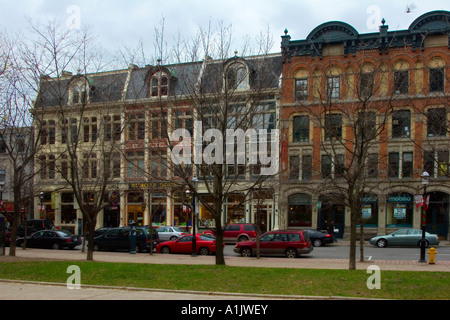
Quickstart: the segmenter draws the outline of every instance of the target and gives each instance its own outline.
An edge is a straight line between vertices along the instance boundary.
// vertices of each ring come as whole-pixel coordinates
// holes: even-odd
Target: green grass
[[[200,265],[168,265],[94,262],[80,261],[29,261],[25,262],[8,262],[0,263],[0,278],[9,279],[65,283],[70,275],[66,272],[69,265],[76,265],[81,268],[81,284],[168,289],[267,294],[329,296],[339,296],[390,299],[450,299],[450,273],[438,272],[381,271],[381,289],[368,290],[366,283],[369,275],[365,270],[334,270],[240,267]]]

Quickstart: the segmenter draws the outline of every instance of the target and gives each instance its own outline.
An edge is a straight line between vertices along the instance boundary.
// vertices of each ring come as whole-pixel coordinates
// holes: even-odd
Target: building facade
[[[347,199],[342,192],[361,170],[359,185],[365,192],[360,198],[360,209],[366,237],[385,233],[400,228],[420,228],[421,209],[416,206],[415,195],[422,194],[421,174],[425,169],[432,178],[427,190],[431,200],[427,211],[427,230],[445,239],[449,239],[449,204],[450,184],[448,168],[449,158],[449,139],[448,122],[449,116],[450,72],[448,68],[450,61],[450,12],[436,11],[422,15],[413,22],[407,30],[390,31],[384,19],[378,33],[360,34],[350,25],[343,22],[327,22],[317,27],[303,40],[292,40],[286,29],[281,45],[283,59],[281,123],[283,141],[281,165],[285,173],[279,200],[281,215],[285,217],[282,227],[323,229],[333,223],[338,237],[348,238],[351,217]],[[358,145],[365,150],[358,151]]]
[[[103,191],[104,205],[98,216],[97,227],[125,226],[133,222],[139,225],[165,225],[188,226],[192,219],[188,209],[192,199],[182,178],[183,174],[198,178],[197,191],[207,199],[209,177],[202,169],[201,163],[182,165],[182,172],[177,172],[171,160],[170,134],[178,129],[183,130],[193,139],[196,124],[202,126],[203,130],[224,124],[228,130],[241,127],[243,118],[260,129],[276,129],[280,97],[279,79],[281,72],[281,54],[241,58],[236,56],[225,61],[207,58],[199,62],[139,67],[131,64],[128,69],[86,75],[65,73],[59,78],[41,77],[40,92],[34,110],[36,128],[41,133],[36,165],[35,194],[40,194],[35,206],[35,218],[53,219],[56,226],[78,232],[82,229],[82,215],[71,185],[78,176],[83,189],[82,199],[84,206],[94,202],[95,194],[105,186]],[[253,185],[258,168],[257,164],[253,166],[227,163],[226,184],[241,187],[230,191],[224,202],[224,221],[259,222],[265,230],[277,227],[276,204],[272,191],[269,195],[263,183],[249,193],[245,184]],[[214,226],[214,220],[207,208],[197,200],[196,211],[203,225]],[[198,151],[190,141],[189,148],[193,155]],[[76,157],[78,162],[70,161]]]

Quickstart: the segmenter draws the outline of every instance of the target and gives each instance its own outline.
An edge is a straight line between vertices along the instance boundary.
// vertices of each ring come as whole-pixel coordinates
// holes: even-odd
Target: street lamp
[[[422,215],[421,224],[422,236],[420,242],[420,258],[419,262],[423,263],[427,262],[425,258],[425,246],[426,242],[425,237],[426,230],[425,232],[426,224],[426,212],[427,208],[426,193],[427,186],[429,185],[430,181],[430,176],[428,172],[424,171],[421,176],[422,179],[421,182],[424,188],[424,191],[422,205]]]

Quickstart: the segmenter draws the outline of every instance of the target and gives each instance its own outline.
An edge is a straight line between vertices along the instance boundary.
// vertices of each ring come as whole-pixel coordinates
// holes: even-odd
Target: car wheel
[[[58,250],[60,247],[58,243],[54,243],[52,246],[53,251],[54,250]]]
[[[169,240],[174,241],[178,239],[178,237],[174,236],[173,236],[169,238],[171,239]]]
[[[294,248],[288,248],[285,253],[287,258],[296,258],[297,256],[297,250]]]
[[[322,240],[320,239],[314,239],[313,241],[313,245],[316,247],[318,247],[322,246]]]
[[[379,239],[376,243],[376,244],[379,248],[383,248],[387,247],[387,243],[388,244],[386,239]]]
[[[171,251],[169,247],[167,246],[163,246],[160,251],[162,254],[169,254]]]
[[[199,254],[202,255],[208,255],[209,253],[209,249],[205,247],[201,247],[199,250]]]
[[[249,239],[245,236],[241,236],[238,238],[238,242],[246,241]]]
[[[241,248],[240,252],[241,256],[246,257],[251,257],[253,253],[252,254],[252,249],[248,247],[243,247],[245,248]]]

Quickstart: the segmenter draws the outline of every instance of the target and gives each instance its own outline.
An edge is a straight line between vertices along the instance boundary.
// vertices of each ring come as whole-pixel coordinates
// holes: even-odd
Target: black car
[[[25,224],[20,224],[17,228],[17,236],[19,237],[23,237],[25,236],[25,228],[27,233],[27,235],[30,235],[38,231],[43,230],[49,230],[54,228],[54,225],[52,220],[46,219],[32,219],[26,221],[26,229]]]
[[[101,235],[94,238],[94,250],[98,251],[101,250],[130,250],[130,233],[131,227],[119,227],[115,228],[111,228]],[[154,228],[150,229],[147,225],[142,227],[136,227],[136,248],[139,252],[148,251],[150,250],[150,232],[152,232],[153,244],[153,249],[155,249],[159,241],[158,232]]]
[[[26,237],[26,247],[31,248],[45,248],[58,249],[67,248],[72,249],[82,243],[81,238],[67,231],[59,230],[42,230],[34,233],[30,236]],[[16,245],[19,247],[23,245],[25,237],[17,238]]]
[[[315,247],[323,246],[325,244],[333,243],[334,239],[333,235],[328,233],[324,233],[319,231],[308,229],[304,230],[307,232],[312,243]]]

